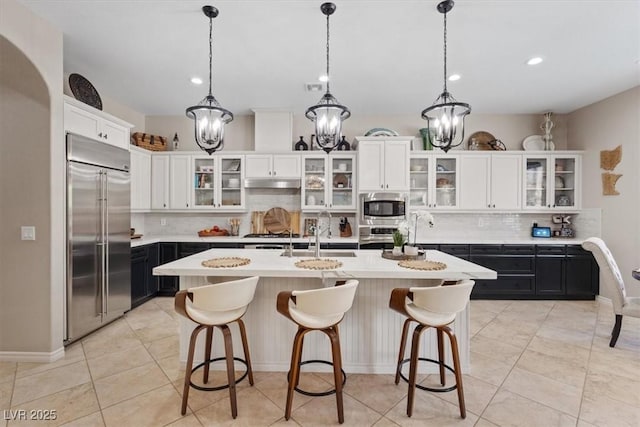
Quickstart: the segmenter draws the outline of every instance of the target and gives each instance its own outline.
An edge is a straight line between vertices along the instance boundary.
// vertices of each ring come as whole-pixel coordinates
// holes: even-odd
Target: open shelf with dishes
[[[410,185],[409,206],[413,209],[427,208],[434,209],[449,209],[456,208],[458,204],[458,196],[457,192],[458,182],[458,157],[455,155],[442,155],[416,154],[411,156],[410,161]]]
[[[307,154],[303,156],[302,210],[312,211],[317,210],[355,211],[356,207],[355,184],[354,178],[356,165],[355,154],[349,154],[331,153],[330,155],[322,154]]]

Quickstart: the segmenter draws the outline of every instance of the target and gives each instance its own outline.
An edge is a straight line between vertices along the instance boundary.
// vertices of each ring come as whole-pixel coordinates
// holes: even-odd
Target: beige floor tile
[[[384,416],[400,426],[473,426],[478,419],[478,416],[467,409],[466,418],[462,420],[458,405],[451,404],[437,397],[432,393],[416,391],[412,416],[408,417],[406,413],[407,407],[407,402],[406,398],[401,401],[390,411]]]
[[[274,372],[255,380],[255,387],[281,409],[283,415],[286,402],[288,383],[286,373],[282,372]],[[331,390],[333,386],[317,376],[313,374],[301,375],[300,389],[317,392]],[[294,410],[313,399],[313,398],[296,392],[294,395],[292,407]]]
[[[640,425],[640,407],[631,405],[602,395],[595,395],[583,398],[580,418],[587,422],[600,427],[636,427]]]
[[[597,319],[596,313],[586,313],[582,312],[580,313],[574,312],[564,313],[555,311],[550,313],[544,323],[546,325],[583,332],[590,332],[594,329]]]
[[[385,417],[381,417],[377,422],[373,424],[373,427],[396,427],[399,425],[398,424]]]
[[[489,356],[471,351],[470,355],[471,363],[471,369],[469,375],[489,383],[496,386],[500,386],[511,370],[513,366],[512,364]]]
[[[559,381],[572,386],[581,388],[583,387],[587,371],[587,365],[581,366],[570,361],[530,350],[525,351],[518,361],[515,367]]]
[[[633,406],[640,407],[640,376],[634,379],[609,373],[592,373],[587,374],[584,392],[584,396],[593,399],[600,395],[624,402]]]
[[[160,387],[170,382],[154,361],[145,365],[121,372],[117,374],[102,378],[94,381],[96,391],[100,405],[102,409],[131,398],[138,395]]]
[[[283,417],[269,426],[271,427],[292,427],[299,426],[301,425],[294,421],[296,420],[291,419],[287,421]]]
[[[185,364],[181,363],[178,355],[174,355],[156,361],[161,368],[165,374],[172,382],[180,379],[184,378],[185,372]]]
[[[154,359],[157,360],[163,359],[172,356],[179,357],[179,337],[177,333],[167,337],[146,343],[145,344],[146,348]]]
[[[136,346],[140,344],[139,339],[123,319],[119,319],[114,322],[95,332],[89,337],[82,341],[82,345],[87,359],[103,356],[104,354],[118,351]]]
[[[576,427],[598,427],[593,424],[587,422],[581,419],[579,419]]]
[[[12,407],[73,387],[91,381],[88,369],[85,361],[81,361],[69,365],[44,371],[40,373],[32,375],[22,378],[16,379],[11,403]]]
[[[496,313],[484,310],[475,310],[475,306],[474,308],[470,313],[470,317],[471,335],[473,336],[485,326],[489,323],[496,318]]]
[[[557,341],[590,349],[591,347],[594,335],[593,330],[585,331],[579,331],[553,326],[545,322],[536,333],[537,336]]]
[[[137,396],[103,410],[103,414],[106,426],[111,427],[133,426],[140,427],[148,426],[150,427],[163,426],[177,420],[181,417],[180,410],[180,399],[174,388],[169,384],[162,387]]]
[[[638,372],[640,372],[640,352],[631,352],[616,348],[611,348],[607,346],[603,348],[594,347],[591,352],[591,356],[589,360],[589,373],[607,373],[626,377],[634,380],[638,380]]]
[[[582,396],[582,387],[575,387],[516,367],[511,372],[505,381],[502,388],[553,408],[566,413],[577,418],[580,410],[580,404]]]
[[[17,363],[13,362],[8,362],[0,361],[0,383],[9,382],[14,380],[16,372],[17,367]]]
[[[104,427],[104,422],[102,414],[100,411],[94,413],[74,420],[68,423],[62,425],[65,427]]]
[[[513,301],[505,300],[473,300],[471,303],[472,311],[480,310],[492,312],[497,314],[501,312],[511,305]]]
[[[495,424],[483,418],[480,418],[476,423],[474,427],[500,427]]]
[[[482,415],[483,418],[501,427],[575,427],[577,419],[569,415],[505,390],[499,390],[498,392]]]
[[[408,384],[401,379],[397,386],[394,381],[395,379],[393,375],[378,375],[350,374],[345,385],[344,392],[348,394],[372,409],[381,414],[385,414],[407,395]]]
[[[170,316],[164,311],[160,309],[156,308],[152,310],[146,309],[148,310],[136,308],[125,315],[125,320],[132,330],[136,331],[143,328],[160,324],[172,320]]]
[[[463,375],[462,381],[466,408],[476,414],[481,414],[487,406],[498,389],[498,387],[468,375]],[[433,394],[434,395],[455,405],[459,404],[458,400],[457,389],[449,392]],[[439,375],[431,375],[419,384],[430,387],[440,387]],[[455,384],[455,378],[453,374],[446,375],[446,387],[451,386]],[[416,390],[416,393],[429,393],[426,391]]]
[[[471,339],[470,345],[471,351],[498,359],[508,363],[512,365],[516,363],[516,362],[523,352],[523,348],[512,345],[507,341],[498,340],[484,336],[480,333]]]
[[[528,323],[511,320],[507,320],[496,318],[482,329],[474,338],[484,337],[503,342],[522,350],[528,345],[538,328],[536,325]]]
[[[46,420],[32,419],[27,422],[23,422],[9,423],[10,426],[14,425],[27,426],[25,425],[42,426],[57,426],[100,410],[92,384],[90,382],[61,391],[45,396],[35,400],[14,406],[14,409],[21,409],[26,410],[29,414],[33,411],[55,411],[55,416],[50,420]]]
[[[202,423],[199,420],[195,415],[191,413],[186,415],[171,423],[164,427],[202,427]]]
[[[102,356],[87,360],[92,377],[94,381],[112,375],[137,367],[147,364],[154,361],[142,344],[116,352],[106,354]]]
[[[0,411],[6,409],[10,408],[10,403],[13,390],[13,380],[8,382],[0,383]]]
[[[176,323],[173,319],[171,319],[153,325],[134,330],[135,333],[142,342],[145,343],[156,341],[160,339],[175,336],[178,332],[178,327]]]
[[[49,363],[18,363],[17,365],[16,378],[20,378],[42,372],[51,369],[75,363],[85,359],[83,349],[81,343],[76,343],[65,348],[65,352],[64,357],[56,361]]]
[[[316,426],[339,425],[338,420],[336,401],[335,395],[316,398],[293,411],[292,417],[296,422],[302,426]],[[382,415],[346,394],[343,397],[344,425],[363,426],[369,426],[381,419]]]
[[[580,366],[585,366],[588,362],[590,354],[589,350],[583,347],[577,346],[553,339],[536,336],[532,340],[527,349],[565,360]]]
[[[188,400],[188,406],[194,412],[218,402],[221,400],[229,398],[229,392],[228,388],[214,391],[208,391],[198,390],[190,386]],[[227,383],[226,371],[210,371],[209,383],[205,385],[202,378],[203,371],[199,369],[192,377],[192,382],[197,385],[211,387],[220,386]],[[174,387],[182,398],[184,387],[184,378],[172,382]],[[236,385],[236,395],[242,390],[251,386],[246,378]],[[240,378],[242,374],[241,372],[236,372],[236,378]]]
[[[261,393],[254,388],[246,388],[237,392],[238,415],[235,421],[232,417],[229,396],[221,400],[196,412],[196,415],[203,425],[208,426],[223,426],[227,425],[242,426],[268,426],[283,417],[282,410]]]

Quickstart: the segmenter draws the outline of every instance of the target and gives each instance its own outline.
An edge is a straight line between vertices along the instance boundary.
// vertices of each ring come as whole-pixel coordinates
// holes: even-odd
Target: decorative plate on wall
[[[389,129],[383,128],[373,128],[371,129],[365,133],[365,136],[388,136],[386,137],[395,136],[399,136],[399,134],[395,131]]]
[[[80,101],[93,107],[99,110],[102,110],[102,101],[96,89],[86,78],[81,75],[76,73],[69,74],[69,85],[74,97]]]

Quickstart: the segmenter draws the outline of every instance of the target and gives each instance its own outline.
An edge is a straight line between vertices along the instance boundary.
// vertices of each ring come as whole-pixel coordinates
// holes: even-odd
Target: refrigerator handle
[[[100,250],[100,278],[101,304],[102,316],[105,316],[107,311],[106,304],[106,295],[105,282],[107,274],[105,263],[106,252],[105,249],[106,241],[105,236],[105,199],[106,195],[105,190],[105,171],[100,169],[100,191],[99,195],[100,199],[100,244],[99,242]]]
[[[109,311],[109,276],[108,272],[110,271],[109,264],[110,253],[109,246],[109,203],[108,199],[109,191],[109,186],[108,172],[104,171],[103,179],[104,185],[103,184],[104,195],[102,208],[104,217],[104,232],[103,236],[104,246],[104,272],[103,276],[104,288],[103,298],[105,302],[105,316]]]

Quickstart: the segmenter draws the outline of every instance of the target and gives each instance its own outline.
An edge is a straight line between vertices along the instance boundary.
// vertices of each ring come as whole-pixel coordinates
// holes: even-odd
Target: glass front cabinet
[[[409,203],[410,209],[455,209],[459,206],[458,191],[459,177],[458,168],[459,160],[457,156],[453,155],[412,154],[410,160],[410,190]]]
[[[524,155],[524,168],[525,172],[523,205],[525,210],[566,210],[570,211],[579,209],[581,202],[580,197],[581,193],[580,184],[580,156],[574,155]]]
[[[330,155],[322,154],[312,154],[304,155],[302,159],[303,165],[302,192],[301,190],[302,210],[307,211],[329,210],[338,211],[356,211],[356,197],[354,181],[356,170],[355,154],[343,154],[331,153]]]
[[[224,155],[220,156],[193,156],[192,207],[196,209],[241,210],[245,208],[245,195],[243,183],[244,177],[244,156]]]

